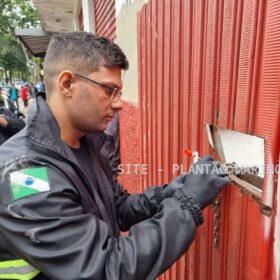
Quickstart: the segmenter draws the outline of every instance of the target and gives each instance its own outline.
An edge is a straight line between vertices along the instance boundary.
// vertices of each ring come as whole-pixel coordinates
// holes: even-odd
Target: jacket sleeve
[[[5,131],[11,135],[11,136],[15,134],[20,131],[20,130],[24,128],[25,124],[23,120],[15,118],[10,117],[9,119],[8,117],[8,124],[5,128]]]
[[[187,250],[194,238],[196,229],[193,217],[188,210],[183,210],[175,199],[171,198],[165,199],[154,216],[132,227],[127,237],[121,236],[110,238],[107,225],[93,214],[85,213],[81,207],[77,192],[71,182],[61,173],[55,169],[49,168],[48,173],[51,190],[38,193],[15,200],[9,197],[11,185],[7,179],[1,180],[0,192],[1,196],[0,213],[0,238],[6,249],[19,257],[24,259],[50,278],[59,280],[96,279],[124,280],[135,279],[154,279],[168,268]]]

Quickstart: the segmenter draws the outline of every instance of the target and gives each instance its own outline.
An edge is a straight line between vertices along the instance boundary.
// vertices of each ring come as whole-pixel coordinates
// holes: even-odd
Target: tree
[[[4,68],[5,78],[8,78],[10,81],[16,79],[22,79],[26,80],[30,74],[30,71],[27,65],[27,61],[25,56],[21,45],[15,35],[15,28],[22,28],[37,27],[39,24],[39,20],[34,6],[31,0],[1,0],[0,5],[0,67]]]
[[[1,10],[0,19],[0,33],[14,34],[16,28],[24,28],[35,27],[39,25],[39,20],[34,6],[32,0],[1,0],[0,5],[0,12]]]

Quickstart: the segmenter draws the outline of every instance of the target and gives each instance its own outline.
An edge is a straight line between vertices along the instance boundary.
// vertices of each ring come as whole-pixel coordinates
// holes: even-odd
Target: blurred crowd
[[[13,84],[1,87],[0,88],[0,145],[22,129],[25,125],[25,116],[28,110],[30,104],[35,96],[37,92],[45,91],[44,84],[42,83],[38,83],[35,85],[32,83],[25,83],[21,85],[15,84]]]
[[[12,102],[17,109],[25,115],[29,105],[29,101],[33,98],[34,98],[35,94],[40,91],[44,91],[44,84],[42,83],[37,83],[36,86],[32,83],[26,83],[20,86],[16,85],[14,83],[10,86],[6,87],[6,95],[8,99],[12,101]],[[19,100],[22,100],[21,104],[20,105]]]

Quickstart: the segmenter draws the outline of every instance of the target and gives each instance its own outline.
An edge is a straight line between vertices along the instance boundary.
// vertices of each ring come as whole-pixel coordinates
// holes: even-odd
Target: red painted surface
[[[116,36],[116,15],[115,4],[115,0],[94,0],[95,18],[96,31],[96,35],[100,36],[104,36],[112,40],[114,40]]]
[[[139,108],[129,102],[124,102],[123,109],[119,112],[120,128],[120,142],[121,158],[122,168],[124,172],[118,179],[121,184],[123,184],[130,193],[141,192],[140,186],[141,176],[140,168],[136,165],[140,163],[140,137],[139,139],[140,131],[140,115]]]
[[[253,0],[198,0],[194,1],[188,0],[150,0],[138,14],[138,47],[141,148],[140,155],[141,163],[148,163],[150,173],[141,179],[142,189],[149,185],[165,183],[171,180],[178,172],[172,173],[172,164],[183,164],[183,171],[190,165],[190,157],[183,156],[185,150],[198,151],[200,155],[211,152],[206,135],[205,124],[209,123],[265,138],[265,164],[277,164],[279,158],[280,134],[279,114],[280,86],[280,2],[276,0],[269,1]],[[205,222],[198,232],[196,240],[187,253],[176,265],[163,275],[160,279],[187,279],[256,280],[263,279],[276,280],[279,269],[274,262],[275,251],[280,249],[275,247],[272,238],[275,224],[274,213],[269,219],[260,212],[258,204],[248,195],[242,195],[239,189],[230,185],[222,194],[220,225],[220,239],[218,248],[213,246],[213,211],[211,207],[205,210]],[[263,200],[274,209],[276,204],[276,179],[266,175],[263,194]]]

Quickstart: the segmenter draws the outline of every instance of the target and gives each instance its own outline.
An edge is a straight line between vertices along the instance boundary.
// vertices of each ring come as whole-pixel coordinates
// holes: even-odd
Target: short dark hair
[[[101,66],[112,67],[119,67],[122,69],[127,70],[129,66],[127,58],[119,46],[105,37],[99,37],[87,32],[71,32],[69,33],[58,33],[54,34],[49,44],[44,62],[44,79],[46,90],[47,92],[52,90],[54,80],[61,71],[65,70],[69,70],[74,72],[78,72],[82,74],[88,74],[99,70]]]

